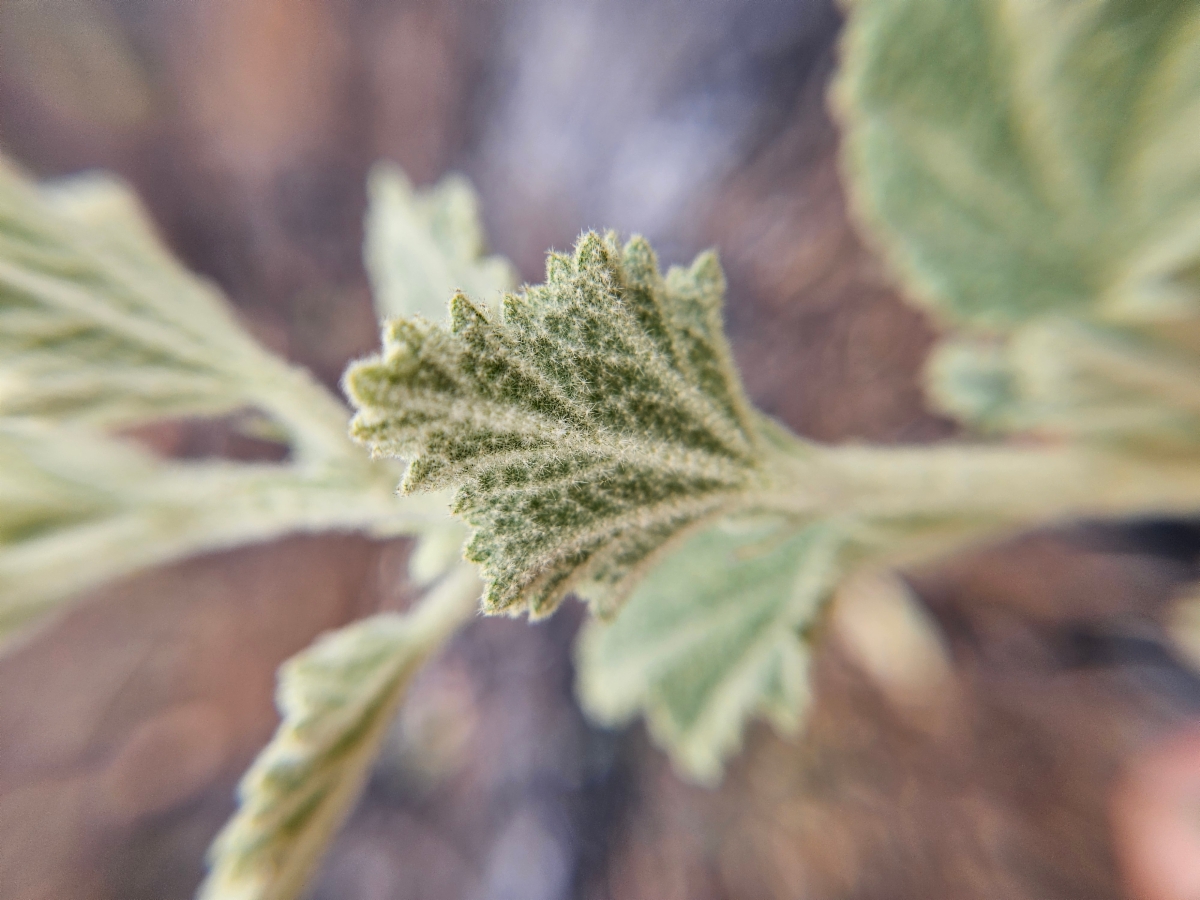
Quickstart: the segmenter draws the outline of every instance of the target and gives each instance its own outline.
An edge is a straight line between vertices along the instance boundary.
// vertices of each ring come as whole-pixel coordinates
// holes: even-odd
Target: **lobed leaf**
[[[746,719],[762,714],[784,732],[796,729],[808,698],[808,655],[804,636],[836,581],[839,540],[834,528],[823,524],[800,527],[782,520],[736,525],[723,524],[700,531],[674,550],[645,577],[612,623],[589,621],[577,646],[577,690],[583,707],[593,719],[608,725],[621,725],[644,712],[652,735],[683,773],[710,785],[718,782],[725,757],[738,748]]]
[[[843,65],[835,94],[846,124],[845,160],[851,192],[911,291],[953,319],[988,327],[1007,327],[1043,313],[1092,314],[1123,320],[1147,320],[1200,312],[1200,142],[1200,6],[1190,0],[856,0],[843,47]]]
[[[283,720],[275,736],[245,775],[238,789],[242,808],[221,833],[210,851],[210,873],[199,893],[199,900],[290,900],[300,895],[333,835],[357,799],[395,711],[417,670],[471,611],[481,586],[472,567],[458,566],[411,614],[380,614],[325,636],[281,667],[278,701]]]
[[[405,492],[458,485],[453,508],[473,527],[466,557],[484,565],[487,610],[547,615],[573,587],[584,589],[600,612],[615,610],[651,557],[680,531],[731,506],[743,492],[760,483],[762,450],[720,327],[724,280],[714,255],[702,255],[690,268],[661,275],[652,249],[637,237],[621,248],[613,237],[583,236],[573,256],[550,255],[546,283],[504,298],[503,315],[485,312],[460,293],[452,299],[449,329],[418,318],[397,320],[386,327],[383,354],[349,368],[344,386],[358,408],[351,433],[378,454],[411,459],[403,484]]]
[[[39,191],[0,161],[0,416],[28,416],[101,426],[116,426],[165,417],[220,414],[255,404],[269,384],[286,378],[287,366],[262,350],[239,325],[229,307],[215,290],[177,264],[157,240],[135,197],[123,184],[108,175],[84,174]]]
[[[365,224],[364,258],[371,281],[377,311],[381,319],[419,315],[434,321],[445,316],[447,299],[457,291],[495,307],[501,293],[515,288],[517,281],[515,270],[505,257],[486,255],[486,242],[479,218],[478,201],[470,184],[464,177],[451,174],[429,189],[416,191],[398,166],[381,162],[372,169],[368,182],[369,203]]]

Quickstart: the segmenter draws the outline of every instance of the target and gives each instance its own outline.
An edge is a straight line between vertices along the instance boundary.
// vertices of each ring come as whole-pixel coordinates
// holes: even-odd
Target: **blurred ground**
[[[537,281],[547,247],[566,248],[586,226],[645,232],[671,263],[716,244],[730,277],[729,326],[752,398],[802,433],[824,440],[928,441],[949,434],[949,425],[922,408],[917,376],[932,330],[897,298],[847,222],[824,98],[838,17],[824,0],[0,0],[0,146],[43,176],[100,165],[135,183],[180,257],[224,286],[262,341],[335,383],[346,361],[373,349],[377,337],[359,257],[366,168],[379,157],[397,160],[419,183],[461,169],[479,185],[492,242]],[[421,676],[365,798],[328,859],[313,895],[321,900],[553,900],[717,900],[721,898],[1102,898],[1126,896],[1131,875],[1110,823],[1136,821],[1141,793],[1109,812],[1133,762],[1200,711],[1198,681],[1163,648],[1161,621],[1171,594],[1194,577],[1199,539],[1186,527],[1090,528],[1030,536],[913,574],[946,656],[938,688],[914,704],[879,683],[830,630],[817,653],[815,712],[803,738],[784,740],[757,726],[717,792],[680,783],[637,726],[620,735],[590,729],[572,703],[569,646],[581,612],[570,607],[545,624],[478,620]],[[189,561],[100,589],[19,653],[0,660],[0,899],[172,900],[192,895],[210,838],[231,811],[233,783],[274,728],[273,669],[323,630],[407,599],[398,592],[407,546],[335,536],[288,540]],[[162,447],[187,454],[250,452],[194,422],[163,436]]]

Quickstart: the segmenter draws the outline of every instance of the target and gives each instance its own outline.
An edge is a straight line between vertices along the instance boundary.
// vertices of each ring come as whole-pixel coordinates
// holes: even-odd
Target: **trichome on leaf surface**
[[[712,784],[752,716],[795,729],[807,699],[806,652],[827,601],[851,573],[896,565],[988,534],[1081,515],[1195,514],[1200,508],[1200,184],[1200,7],[1184,2],[981,0],[858,0],[851,4],[834,98],[843,123],[846,188],[904,289],[945,327],[928,369],[931,399],[981,436],[929,447],[826,446],[800,438],[753,408],[745,397],[720,320],[726,285],[715,254],[664,272],[646,241],[586,233],[571,254],[549,254],[545,283],[516,290],[512,266],[486,254],[473,193],[460,177],[419,192],[391,165],[371,173],[365,257],[384,327],[382,352],[349,368],[344,386],[357,411],[347,433],[348,410],[311,378],[255,344],[216,291],[172,261],[126,188],[100,175],[37,187],[6,166],[0,174],[0,623],[12,630],[86,585],[181,555],[309,528],[418,536],[410,576],[428,592],[412,613],[379,615],[325,637],[283,667],[279,694],[284,723],[241,785],[242,808],[214,845],[204,898],[295,898],[353,803],[414,672],[468,618],[481,594],[484,612],[547,616],[572,592],[592,607],[577,650],[579,700],[597,722],[619,725],[640,714],[681,773]],[[155,459],[122,436],[130,426],[179,415],[229,415],[288,444],[288,460],[275,464]]]

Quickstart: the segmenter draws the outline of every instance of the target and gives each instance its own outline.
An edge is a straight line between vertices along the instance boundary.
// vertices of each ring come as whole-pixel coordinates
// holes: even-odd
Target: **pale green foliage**
[[[1200,7],[1194,0],[1106,0],[859,0],[853,4],[837,97],[848,125],[845,158],[854,195],[914,294],[961,321],[1002,326],[1051,311],[1141,318],[1197,312],[1195,274],[1200,255]]]
[[[376,308],[381,318],[420,315],[433,321],[445,316],[447,299],[457,291],[495,307],[501,293],[516,287],[516,272],[503,256],[486,256],[486,244],[478,213],[478,201],[470,184],[463,176],[450,175],[428,190],[415,190],[402,171],[395,165],[380,162],[372,169],[368,183],[369,206],[365,226],[364,259],[371,279]]]
[[[239,788],[241,808],[212,846],[210,874],[199,894],[200,900],[289,900],[300,895],[332,836],[350,810],[359,793],[397,707],[418,668],[470,614],[481,588],[473,567],[461,565],[432,590],[415,611],[406,615],[380,614],[325,636],[281,667],[278,701],[283,720],[276,734],[243,779]]]
[[[91,425],[114,426],[173,416],[222,413],[257,405],[272,413],[283,390],[321,398],[322,409],[331,402],[297,372],[261,349],[242,328],[216,291],[178,265],[158,242],[136,199],[120,182],[102,174],[79,176],[39,192],[0,162],[0,415],[34,416]]]
[[[1055,0],[858,0],[853,9],[837,97],[845,118],[849,186],[908,289],[967,330],[935,348],[927,373],[932,398],[945,410],[992,435],[1027,432],[1052,441],[1101,448],[1120,464],[1108,475],[1090,475],[1096,494],[1117,485],[1133,467],[1157,468],[1162,486],[1176,478],[1177,499],[1161,496],[1158,507],[1195,515],[1190,474],[1200,461],[1200,38],[1200,5],[1190,0],[1074,2]],[[1183,647],[1194,639],[1194,622],[1175,631]],[[1087,505],[1083,497],[1062,505],[1064,511]]]
[[[583,587],[601,612],[616,609],[651,556],[683,528],[723,510],[759,479],[760,448],[720,326],[724,280],[714,256],[704,255],[688,270],[674,269],[664,278],[648,245],[638,238],[621,248],[612,236],[586,235],[571,256],[551,254],[545,284],[504,298],[503,316],[481,310],[461,293],[452,298],[449,330],[419,318],[395,320],[386,328],[384,354],[351,367],[344,383],[358,410],[351,432],[378,454],[411,459],[403,486],[407,492],[459,484],[454,507],[475,528],[466,555],[485,567],[487,609],[547,615],[572,588]]]
[[[999,332],[959,338],[935,350],[928,375],[932,396],[945,409],[987,431],[1030,431],[1095,441],[1133,451],[1193,452],[1200,441],[1200,283],[1200,143],[1200,6],[1190,2],[1121,0],[1099,3],[1014,0],[864,0],[855,6],[838,94],[848,124],[846,157],[857,199],[914,294],[962,323]]]
[[[0,483],[0,631],[6,631],[73,592],[137,569],[193,553],[271,537],[295,530],[362,529],[386,533],[417,531],[445,521],[436,497],[398,502],[391,494],[395,473],[388,464],[368,462],[344,433],[349,412],[305,372],[264,351],[246,334],[219,293],[176,263],[158,241],[131,192],[109,176],[87,175],[37,189],[0,161]],[[265,414],[289,447],[291,459],[283,465],[163,461],[103,430],[170,416],[228,413],[251,408]]]
[[[961,338],[941,344],[931,359],[928,376],[932,397],[946,410],[984,430],[993,432],[1034,431],[1106,443],[1132,452],[1159,451],[1194,453],[1200,444],[1200,363],[1192,333],[1200,323],[1172,323],[1168,328],[1121,327],[1080,319],[1049,317],[1020,327],[1006,340]]]
[[[372,529],[385,533],[418,531],[443,522],[444,499],[433,497],[397,502],[388,489],[390,474],[372,483],[353,470],[215,461],[171,462],[160,460],[132,445],[80,428],[38,422],[0,420],[0,636],[72,593],[135,570],[194,553],[263,540],[289,532],[337,529]]]
[[[392,163],[376,163],[368,177],[368,208],[365,221],[364,256],[377,314],[381,320],[418,315],[431,320],[445,318],[450,296],[460,291],[497,309],[501,294],[514,288],[517,282],[516,271],[506,258],[486,255],[486,242],[477,197],[469,182],[460,175],[449,175],[428,189],[414,189],[402,170]],[[410,575],[419,584],[428,584],[460,560],[467,531],[447,514],[446,525],[425,529],[411,558]]]
[[[758,522],[716,525],[692,536],[651,571],[633,593],[613,623],[589,622],[581,638],[577,651],[578,689],[585,710],[595,719],[609,725],[623,724],[644,711],[654,739],[669,749],[678,769],[710,785],[719,779],[724,758],[740,744],[743,724],[750,714],[764,714],[781,730],[795,729],[808,699],[808,651],[802,635],[837,579],[836,555],[840,542],[832,527],[818,525],[797,529],[792,522]]]
[[[615,724],[642,712],[681,770],[711,783],[752,715],[794,728],[806,700],[807,635],[843,577],[951,548],[967,539],[1066,515],[1192,513],[1200,508],[1200,369],[1200,5],[1182,0],[855,0],[836,97],[844,117],[850,193],[909,292],[960,331],[935,350],[928,375],[935,400],[967,422],[993,434],[1034,433],[1012,447],[827,448],[799,440],[747,406],[720,324],[725,281],[713,254],[663,276],[646,242],[585,235],[571,255],[550,255],[546,283],[491,301],[516,281],[509,263],[486,255],[474,197],[461,179],[416,192],[393,166],[372,174],[364,253],[385,327],[382,354],[351,366],[344,383],[358,409],[352,433],[378,456],[407,459],[406,491],[455,488],[454,508],[472,528],[467,557],[484,565],[486,610],[547,615],[573,589],[611,620],[587,625],[578,650],[581,697],[594,716]],[[465,527],[445,522],[443,496],[393,503],[388,463],[368,463],[343,435],[344,410],[305,375],[267,354],[243,334],[218,294],[170,260],[125,190],[94,178],[42,193],[3,169],[0,184],[0,628],[68,590],[162,558],[297,528],[342,527],[419,531],[426,536],[410,563],[414,581],[437,584],[416,614],[378,617],[327,638],[284,668],[281,731],[242,783],[243,808],[216,845],[205,897],[285,900],[295,896],[360,788],[388,721],[417,666],[468,613],[482,585],[457,558]],[[267,415],[286,433],[293,455],[284,467],[161,461],[88,428],[250,409]],[[864,630],[857,641],[873,668],[900,684],[925,675]]]

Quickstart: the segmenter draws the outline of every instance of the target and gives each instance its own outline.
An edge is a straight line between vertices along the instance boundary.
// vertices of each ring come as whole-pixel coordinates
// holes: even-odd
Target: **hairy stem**
[[[1060,445],[873,447],[866,446],[818,447],[798,442],[790,452],[778,449],[773,453],[770,485],[748,501],[752,507],[808,518],[860,518],[886,530],[892,523],[911,532],[954,530],[957,540],[968,534],[1069,518],[1185,513],[1200,511],[1200,474],[1191,458],[1179,457],[1140,457],[1108,450]]]
[[[401,500],[393,493],[395,472],[381,472],[375,481],[364,481],[361,468],[337,465],[283,465],[220,463],[176,463],[147,473],[143,499],[129,498],[124,511],[29,539],[7,549],[0,567],[0,584],[5,596],[0,633],[74,591],[141,568],[174,560],[198,552],[217,550],[297,532],[360,531],[383,535],[413,533],[445,521],[447,498],[436,494]],[[61,559],[79,560],[74,566],[61,566]]]

